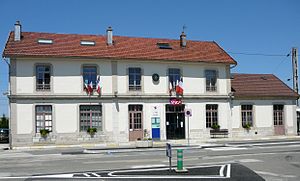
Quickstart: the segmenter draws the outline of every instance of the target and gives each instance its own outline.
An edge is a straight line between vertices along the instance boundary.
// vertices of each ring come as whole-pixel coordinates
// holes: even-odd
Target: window
[[[95,46],[96,42],[95,44],[95,41],[89,41],[81,40],[80,45],[91,46]]]
[[[53,44],[53,40],[49,39],[38,39],[38,43],[41,44]]]
[[[39,133],[41,129],[46,129],[50,131],[52,131],[52,106],[50,105],[39,105],[35,107],[36,117],[36,133]]]
[[[157,43],[158,48],[161,49],[172,49],[172,48],[169,43],[166,43],[161,42]]]
[[[97,128],[97,130],[102,130],[102,106],[100,105],[81,105],[80,108],[80,131],[85,131],[89,128],[91,127],[93,128]]]
[[[273,105],[273,113],[274,121],[274,125],[283,125],[283,120],[284,108],[283,110],[284,106],[282,105]]]
[[[129,111],[129,129],[134,130],[138,130],[142,129],[142,112],[143,106],[141,105],[129,105],[128,109]]]
[[[175,91],[176,84],[177,80],[179,82],[181,77],[181,73],[180,69],[174,68],[169,68],[168,71],[169,84],[170,88],[169,86],[170,91]]]
[[[217,71],[215,70],[207,70],[205,71],[206,85],[206,91],[211,92],[215,92],[217,89],[216,83],[217,81]]]
[[[50,90],[51,73],[50,69],[50,65],[37,65],[36,68],[36,90],[39,91],[46,91]]]
[[[209,128],[213,126],[211,125],[218,124],[218,105],[214,104],[210,104],[206,105],[206,127]]]
[[[247,123],[248,124],[252,127],[253,125],[253,105],[241,105],[242,122],[242,126],[245,127]]]
[[[141,68],[129,68],[129,90],[132,91],[137,91],[141,90]]]
[[[83,69],[83,80],[85,85],[89,85],[90,83],[91,82],[92,82],[94,90],[96,88],[97,72],[97,67],[95,66],[84,66]]]

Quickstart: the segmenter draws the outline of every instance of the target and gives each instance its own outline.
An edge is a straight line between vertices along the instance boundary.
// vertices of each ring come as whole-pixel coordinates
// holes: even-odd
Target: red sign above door
[[[175,98],[171,98],[170,100],[170,104],[173,105],[181,105],[182,104],[182,100],[180,99]]]

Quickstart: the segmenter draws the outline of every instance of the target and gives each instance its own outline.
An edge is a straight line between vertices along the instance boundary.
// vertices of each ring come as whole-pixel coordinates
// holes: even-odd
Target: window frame
[[[99,69],[98,65],[94,64],[83,64],[82,67],[82,79],[83,83],[82,86],[83,84],[83,89],[81,90],[85,90],[85,68],[94,68],[96,69],[95,80],[93,83],[93,90],[96,89],[97,84],[96,86],[97,77],[99,74]],[[89,79],[87,85],[88,83],[89,85],[90,81]]]
[[[205,107],[206,109],[205,110],[206,120],[205,118],[206,122],[206,128],[210,128],[213,126],[211,125],[217,124],[218,126],[219,120],[219,112],[218,114],[219,105],[217,104],[206,104]]]
[[[136,131],[144,130],[143,129],[143,107],[145,107],[141,104],[129,104],[128,107],[129,126],[129,130]],[[140,114],[140,117],[136,116],[139,114]]]
[[[130,92],[135,91],[142,91],[142,73],[143,75],[142,68],[140,67],[135,66],[133,67],[128,67],[128,89]],[[140,72],[139,73],[134,71],[135,72],[132,72],[130,71],[135,69],[139,69]],[[133,84],[131,84],[131,76],[133,79]],[[139,84],[135,83],[138,81],[137,77],[139,77]]]
[[[284,125],[284,106],[285,108],[284,104],[274,104],[273,107],[273,125],[276,126],[280,126]],[[282,107],[282,109],[278,109],[278,107]],[[274,108],[277,107],[277,109]]]
[[[50,128],[49,131],[50,132],[54,131],[53,130],[53,106],[51,105],[35,105],[35,132],[39,134],[41,129],[45,129]],[[42,107],[41,112],[38,112],[38,107]],[[50,126],[49,123],[46,127],[46,121],[49,122],[50,122]],[[42,116],[42,119],[38,119],[38,116]],[[47,109],[44,108],[46,107],[50,108],[50,110],[49,108],[47,113]],[[46,120],[46,116],[49,117],[51,118]],[[40,125],[38,125],[38,122],[40,122]]]
[[[93,128],[97,128],[97,131],[102,131],[103,129],[103,106],[101,105],[93,105],[81,104],[83,105],[79,105],[79,132],[86,132],[89,127],[90,129],[91,123],[90,121],[92,121],[92,125]],[[99,109],[90,109],[93,108],[97,108],[95,107],[99,107]],[[96,123],[94,126],[93,123],[97,122]],[[82,118],[85,117],[85,119]],[[95,115],[96,114],[98,115]]]
[[[179,82],[182,77],[183,80],[182,76],[182,72],[181,68],[175,68],[177,67],[173,68],[175,67],[171,68],[168,68],[167,73],[168,79],[168,83],[169,91],[175,92],[176,90],[176,85],[177,79],[178,81]],[[179,70],[179,74],[177,75],[178,74],[172,73],[171,75],[170,70]],[[170,83],[172,84],[172,88],[171,90]],[[171,82],[171,80],[172,78],[173,82]],[[177,78],[178,75],[178,79]],[[173,77],[171,78],[169,77]],[[174,80],[175,78],[175,82]]]
[[[204,71],[205,83],[205,91],[208,92],[218,92],[218,70],[214,69],[207,69]],[[212,84],[212,80],[211,82],[212,78],[210,76],[209,79],[210,77],[209,82],[209,86],[208,83],[208,74],[209,76],[208,72],[215,72],[215,83],[214,85],[210,85]]]
[[[242,127],[246,126],[246,124],[250,124],[250,127],[253,127],[254,125],[254,105],[252,104],[242,104],[241,107],[241,123]],[[247,107],[251,106],[251,109],[244,109],[242,108],[247,106]],[[250,119],[249,117],[250,115]]]
[[[50,92],[52,89],[52,65],[50,64],[43,64],[37,63],[39,64],[35,64],[35,91],[38,92]],[[49,71],[46,72],[49,74],[49,83],[46,84],[45,81],[45,74],[47,73],[43,72],[43,78],[41,79],[43,83],[41,84],[37,83],[40,82],[37,80],[41,80],[39,78],[40,71],[39,73],[38,67],[43,67],[45,70],[48,66],[49,70]],[[41,89],[40,87],[41,85]]]

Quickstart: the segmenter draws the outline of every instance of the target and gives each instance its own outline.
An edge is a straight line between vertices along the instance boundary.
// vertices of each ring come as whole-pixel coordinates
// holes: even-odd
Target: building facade
[[[112,35],[112,28],[107,29],[107,36],[63,34],[21,32],[21,25],[17,22],[15,26],[15,31],[10,33],[3,55],[10,60],[10,114],[12,138],[12,146],[18,146],[31,145],[43,143],[50,144],[73,144],[89,142],[102,143],[128,143],[148,137],[156,141],[183,139],[199,140],[210,139],[210,129],[215,124],[220,125],[221,129],[228,129],[230,137],[241,137],[275,135],[296,135],[296,106],[295,101],[299,96],[279,80],[269,75],[246,76],[242,74],[235,74],[233,79],[230,71],[232,66],[237,64],[223,49],[214,42],[187,41],[183,32],[178,40],[125,37]],[[252,86],[253,80],[257,78],[271,84],[262,83],[262,89],[256,92],[243,90],[246,84]],[[46,140],[41,138],[40,129],[46,129],[51,131]],[[92,137],[86,131],[91,127],[97,128],[97,133]],[[275,90],[276,95],[264,88],[273,89],[274,83],[278,86]],[[244,131],[246,123],[250,126],[252,130]],[[186,110],[190,111],[192,115],[185,115]]]

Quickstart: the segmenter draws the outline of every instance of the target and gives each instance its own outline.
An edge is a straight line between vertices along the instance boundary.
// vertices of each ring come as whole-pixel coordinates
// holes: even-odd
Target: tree
[[[6,114],[3,114],[0,120],[0,128],[9,128],[9,122],[8,124],[9,120],[5,115]]]

